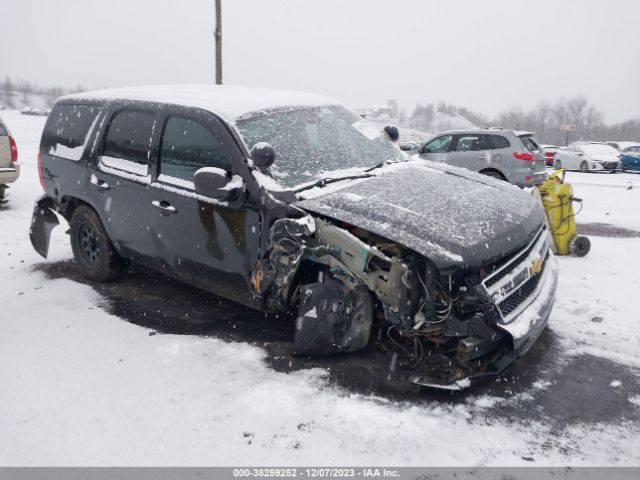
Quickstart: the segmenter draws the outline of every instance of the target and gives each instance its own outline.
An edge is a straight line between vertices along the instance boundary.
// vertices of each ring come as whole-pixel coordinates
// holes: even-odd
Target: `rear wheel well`
[[[482,169],[479,173],[506,181],[505,177],[499,170],[491,168]]]
[[[95,208],[88,203],[75,197],[65,196],[60,199],[59,204],[59,213],[69,222],[74,212],[79,206],[84,205],[92,209],[97,212]]]
[[[106,231],[107,225],[99,211],[92,205],[87,202],[76,197],[67,196],[63,196],[58,203],[58,208],[57,210],[70,224],[73,214],[77,208],[81,206],[85,206],[93,210],[96,214],[100,220]],[[121,253],[118,251],[119,255]]]

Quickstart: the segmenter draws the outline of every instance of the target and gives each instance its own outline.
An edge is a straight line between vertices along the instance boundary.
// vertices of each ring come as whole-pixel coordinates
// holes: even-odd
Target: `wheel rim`
[[[88,266],[93,267],[97,266],[100,260],[100,243],[98,233],[96,229],[92,224],[83,223],[78,227],[77,237],[77,241],[79,253],[82,259]]]

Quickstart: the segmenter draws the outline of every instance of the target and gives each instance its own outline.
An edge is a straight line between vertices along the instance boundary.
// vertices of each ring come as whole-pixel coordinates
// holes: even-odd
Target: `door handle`
[[[487,158],[486,155],[477,155],[477,157],[475,158],[480,159],[485,159]]]
[[[98,190],[105,191],[109,190],[110,188],[109,184],[103,180],[99,179],[96,175],[92,174],[90,178],[90,183],[95,186]]]
[[[174,207],[168,202],[164,201],[160,201],[154,200],[153,202],[152,200],[152,205],[160,210],[161,210],[162,213],[166,215],[173,214],[177,213],[177,209]]]

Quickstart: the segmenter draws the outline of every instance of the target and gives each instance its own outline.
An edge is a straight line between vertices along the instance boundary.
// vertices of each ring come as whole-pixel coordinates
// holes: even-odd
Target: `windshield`
[[[586,154],[595,155],[618,155],[618,152],[612,147],[608,145],[604,144],[587,144],[583,145],[580,145],[580,147]]]
[[[268,173],[283,186],[289,188],[324,177],[334,177],[354,174],[385,161],[407,159],[406,155],[382,135],[380,131],[366,122],[356,114],[339,105],[313,107],[289,107],[246,115],[236,121],[236,125],[249,149],[258,142],[267,142],[272,145],[276,154],[276,158]]]

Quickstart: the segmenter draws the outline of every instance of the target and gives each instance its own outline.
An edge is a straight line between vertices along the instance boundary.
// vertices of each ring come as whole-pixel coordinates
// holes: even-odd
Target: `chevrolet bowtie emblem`
[[[542,269],[543,262],[543,258],[544,257],[540,256],[534,260],[531,264],[529,268],[530,272],[531,275],[535,275],[539,273]]]

